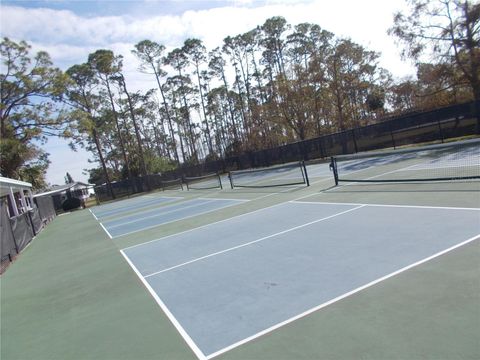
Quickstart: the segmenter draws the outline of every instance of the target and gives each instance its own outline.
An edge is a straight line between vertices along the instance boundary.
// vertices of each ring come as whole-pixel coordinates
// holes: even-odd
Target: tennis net
[[[163,191],[168,190],[180,189],[183,190],[183,186],[182,179],[178,178],[179,179],[167,180],[162,180],[161,183],[162,189]]]
[[[215,173],[196,177],[188,177],[184,176],[184,182],[187,186],[187,190],[194,190],[217,189],[223,189],[222,183],[219,174]]]
[[[401,182],[442,181],[451,181],[480,179],[480,139],[475,139],[464,141],[387,151],[337,156],[331,158],[330,168],[333,172],[336,185],[342,182],[376,183]]]
[[[258,188],[282,186],[288,186],[306,184],[304,185],[310,186],[304,161],[294,163],[262,168],[234,171],[229,171],[229,177],[232,189],[236,187],[253,188]]]

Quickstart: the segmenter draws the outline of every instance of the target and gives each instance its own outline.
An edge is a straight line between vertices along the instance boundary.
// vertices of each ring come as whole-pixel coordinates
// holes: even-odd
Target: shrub
[[[70,199],[66,199],[62,204],[62,209],[65,211],[67,211],[78,208],[81,206],[81,200],[77,198],[68,198]]]

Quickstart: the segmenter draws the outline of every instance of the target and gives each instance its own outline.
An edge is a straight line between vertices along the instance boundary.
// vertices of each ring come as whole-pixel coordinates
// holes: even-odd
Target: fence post
[[[320,156],[321,158],[325,158],[326,156],[324,149],[323,142],[323,137],[319,137],[317,141],[318,141],[319,148],[320,152]]]
[[[19,249],[16,238],[15,239],[15,234],[14,230],[12,226],[12,219],[10,218],[8,218],[8,226],[10,229],[15,248],[17,254],[19,254]],[[16,217],[13,217],[14,221],[17,221]]]
[[[480,100],[475,100],[475,105],[474,113],[477,120],[476,129],[477,134],[479,134],[480,136]]]
[[[35,230],[35,228],[32,217],[32,214],[31,214],[33,210],[29,210],[27,211],[29,220],[32,228],[33,235],[36,236],[37,234]]]
[[[353,128],[351,131],[354,145],[354,149],[355,153],[358,153],[358,149],[357,144],[355,133],[355,129]]]
[[[442,129],[440,119],[438,119],[437,122],[439,130],[440,140],[441,138],[441,143],[444,143],[444,138]]]
[[[396,149],[396,145],[394,137],[394,134],[392,130],[391,122],[389,122],[389,130],[392,142],[393,148]]]

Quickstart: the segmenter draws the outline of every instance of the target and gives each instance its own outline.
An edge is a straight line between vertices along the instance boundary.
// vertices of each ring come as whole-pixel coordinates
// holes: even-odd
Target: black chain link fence
[[[98,200],[103,201],[115,198],[119,198],[142,192],[160,189],[177,188],[181,187],[181,179],[185,176],[200,176],[211,173],[225,173],[229,171],[269,166],[297,161],[304,161],[327,158],[334,155],[341,155],[388,148],[396,148],[407,145],[429,142],[443,142],[447,139],[480,134],[480,121],[478,117],[479,102],[468,102],[423,112],[416,112],[389,118],[374,124],[350,129],[269,149],[248,152],[219,160],[211,161],[192,166],[182,166],[175,170],[159,175],[149,175],[145,177],[137,177],[132,180],[125,180],[112,183],[110,192],[106,184],[95,186],[95,192]]]
[[[46,224],[50,222],[56,215],[53,202],[50,196],[36,197],[34,200],[36,204],[33,208],[17,216],[10,217],[8,211],[8,206],[5,198],[1,199],[0,204],[0,273],[3,273],[8,266],[14,259],[32,240],[43,228]]]

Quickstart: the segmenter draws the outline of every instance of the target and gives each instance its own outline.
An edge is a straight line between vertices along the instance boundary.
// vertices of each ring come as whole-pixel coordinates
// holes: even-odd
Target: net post
[[[307,186],[310,186],[308,175],[305,163],[305,161],[301,161],[301,165],[302,173],[304,177],[304,180]]]
[[[234,189],[233,181],[232,179],[232,175],[230,171],[229,171],[228,175],[231,187],[231,189]]]
[[[181,183],[185,183],[187,188],[187,191],[191,190],[189,188],[189,186],[188,182],[185,178],[185,175],[182,175],[181,182]],[[182,185],[182,189],[183,191],[183,187]]]
[[[337,165],[336,161],[334,157],[331,157],[331,161],[329,166],[331,171],[333,171],[334,178],[335,182],[335,184],[337,187],[339,183],[338,176]]]
[[[217,171],[218,182],[219,180],[220,189],[224,190],[223,189],[223,187],[220,175]]]

